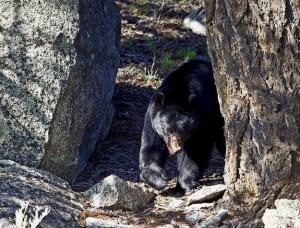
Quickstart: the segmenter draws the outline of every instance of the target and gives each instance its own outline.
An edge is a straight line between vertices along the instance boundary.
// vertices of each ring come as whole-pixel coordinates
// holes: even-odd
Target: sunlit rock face
[[[120,34],[120,24],[118,12],[113,2],[108,0],[100,1],[63,0],[37,1],[27,0],[21,1],[9,0],[0,3],[0,112],[1,126],[5,126],[5,133],[1,134],[0,153],[0,158],[10,159],[25,165],[43,168],[52,172],[71,182],[84,166],[97,141],[105,137],[109,129],[114,111],[112,101],[112,97],[119,58],[118,51],[118,45]]]

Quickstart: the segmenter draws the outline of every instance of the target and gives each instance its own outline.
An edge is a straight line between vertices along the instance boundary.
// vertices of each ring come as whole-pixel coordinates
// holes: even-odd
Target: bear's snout
[[[173,134],[172,134],[168,136],[167,142],[167,146],[170,154],[172,155],[181,150],[183,147],[184,142],[183,141],[180,136]]]

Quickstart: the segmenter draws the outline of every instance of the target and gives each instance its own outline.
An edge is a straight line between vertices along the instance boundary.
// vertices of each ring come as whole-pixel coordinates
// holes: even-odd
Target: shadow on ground
[[[73,187],[76,190],[85,190],[96,182],[111,174],[115,174],[123,179],[138,182],[138,156],[140,144],[140,139],[143,126],[143,120],[147,107],[149,101],[154,91],[152,88],[133,86],[126,83],[121,83],[116,85],[114,98],[115,108],[116,108],[113,122],[110,133],[105,141],[98,144],[96,149],[89,160],[86,168],[78,178]]]

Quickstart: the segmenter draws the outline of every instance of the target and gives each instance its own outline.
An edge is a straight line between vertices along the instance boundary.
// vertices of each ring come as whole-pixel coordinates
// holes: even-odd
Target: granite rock
[[[109,129],[114,111],[112,100],[115,79],[119,59],[118,48],[120,36],[120,18],[113,1],[107,0],[98,1],[62,0],[40,1],[24,0],[20,1],[9,0],[0,2],[0,121],[7,127],[7,137],[2,137],[0,147],[0,159],[10,159],[27,166],[44,168],[71,182],[84,167],[98,140],[105,137]]]
[[[7,160],[0,160],[0,222],[0,227],[14,227],[15,221],[15,213],[20,207],[20,201],[29,203],[28,213],[31,213],[36,207],[47,208],[51,211],[45,216],[41,222],[41,227],[79,227],[78,223],[79,213],[83,210],[83,206],[79,201],[79,196],[71,190],[67,182],[56,176],[46,171],[36,169],[23,166],[13,161]]]
[[[102,181],[96,184],[84,193],[89,200],[92,207],[96,208],[113,209],[118,209],[135,211],[142,207],[146,206],[148,204],[153,200],[155,196],[154,192],[147,189],[148,188],[143,187],[138,184],[127,181],[125,181],[114,175],[110,175],[102,180]]]

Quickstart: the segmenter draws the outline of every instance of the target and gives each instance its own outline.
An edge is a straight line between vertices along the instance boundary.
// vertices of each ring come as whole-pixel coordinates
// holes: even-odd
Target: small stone
[[[201,204],[194,204],[187,207],[185,209],[186,214],[185,219],[186,221],[194,223],[197,222],[199,222],[199,220],[203,220],[207,217],[203,214],[203,210],[207,209],[208,208],[212,207],[216,204],[212,203],[205,203]]]
[[[208,186],[204,186],[199,190],[194,193],[187,198],[187,199],[189,203],[190,204],[198,202],[202,202],[214,200],[222,196],[226,189],[226,185],[218,184],[220,185]]]
[[[86,227],[89,228],[98,228],[102,227],[109,228],[116,228],[114,227],[121,228],[132,228],[135,226],[123,224],[117,221],[118,220],[106,219],[101,219],[92,217],[88,217],[87,219],[86,217]]]
[[[151,191],[146,188],[134,183],[127,181],[125,181],[114,175],[110,175],[102,180],[101,182],[96,184],[83,194],[90,200],[91,204],[94,208],[118,209],[135,211],[142,207],[146,205],[155,197],[155,192]]]
[[[225,217],[226,216],[228,215],[228,210],[222,209],[216,213],[216,214],[209,217],[204,221],[200,223],[200,224],[196,226],[196,228],[200,228],[215,227],[219,227],[219,225]]]

